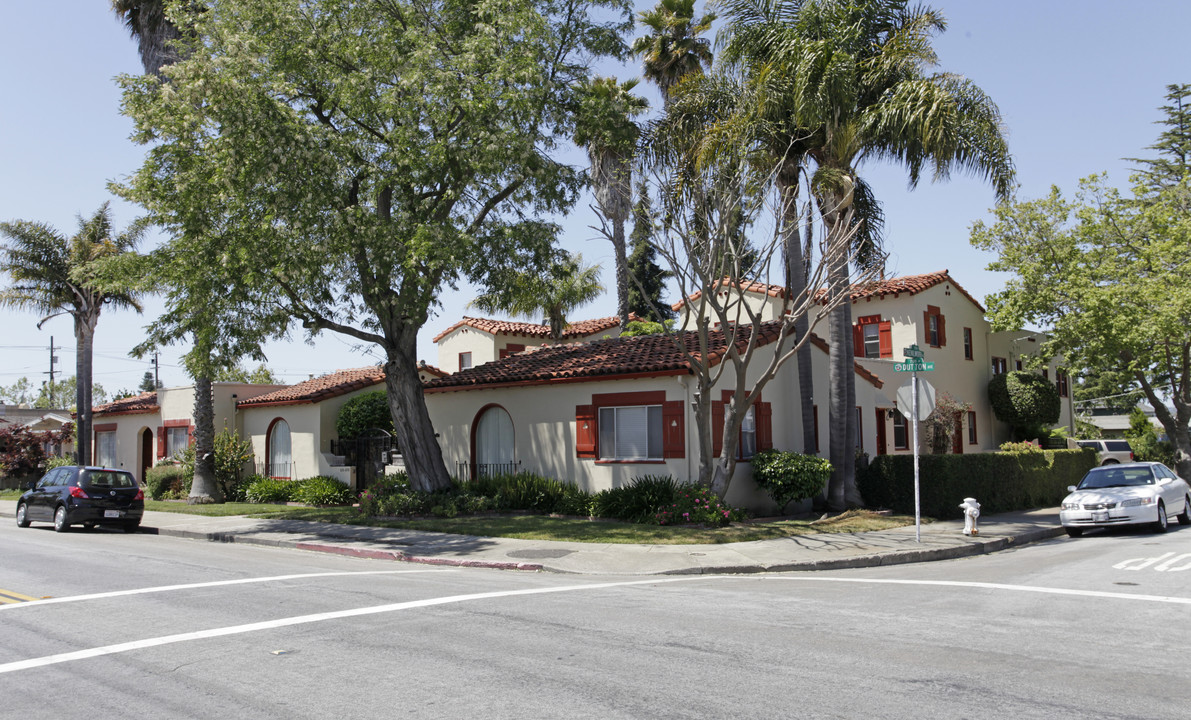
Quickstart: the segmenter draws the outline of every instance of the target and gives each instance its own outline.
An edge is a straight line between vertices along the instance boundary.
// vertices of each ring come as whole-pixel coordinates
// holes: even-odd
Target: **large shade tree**
[[[858,171],[864,160],[893,161],[905,167],[912,188],[927,171],[936,180],[946,180],[955,169],[989,180],[999,198],[1006,198],[1012,189],[1013,169],[997,106],[974,83],[956,74],[934,71],[938,59],[931,45],[931,36],[946,29],[945,21],[938,11],[903,0],[783,0],[772,3],[774,22],[766,24],[766,38],[750,42],[764,49],[766,78],[784,84],[786,126],[799,129],[797,152],[811,164],[810,188],[826,227],[827,241],[850,233],[856,247],[852,256],[862,263],[881,263],[879,204]],[[827,500],[834,509],[861,502],[853,480],[856,441],[853,358],[850,302],[840,302],[830,320],[830,456],[834,469]],[[838,254],[828,282],[829,298],[847,298],[851,292],[845,254]]]
[[[235,292],[249,308],[278,307],[313,333],[330,331],[376,345],[385,358],[386,386],[399,442],[416,488],[446,488],[450,482],[426,409],[417,367],[417,334],[432,313],[440,292],[466,279],[482,286],[508,268],[532,269],[547,264],[558,229],[548,218],[571,207],[583,182],[578,172],[553,157],[558,144],[572,136],[576,88],[596,58],[622,52],[629,7],[621,0],[499,0],[479,4],[454,0],[431,4],[396,0],[220,0],[215,12],[190,12],[176,5],[172,16],[195,30],[175,62],[162,70],[170,82],[126,77],[125,111],[137,122],[138,139],[151,145],[145,164],[121,191],[146,207],[154,221],[185,236],[207,263],[201,283]]]
[[[104,306],[142,310],[134,291],[96,283],[95,269],[104,259],[133,251],[142,233],[142,227],[135,224],[120,234],[114,231],[109,203],[104,203],[93,215],[78,220],[78,232],[68,237],[45,223],[28,221],[0,222],[0,235],[8,239],[0,253],[0,270],[9,276],[11,284],[0,292],[0,305],[43,314],[39,327],[50,318],[65,314],[72,316],[76,346],[76,397],[75,401],[78,461],[82,463],[92,462],[92,375],[94,340],[97,323]]]

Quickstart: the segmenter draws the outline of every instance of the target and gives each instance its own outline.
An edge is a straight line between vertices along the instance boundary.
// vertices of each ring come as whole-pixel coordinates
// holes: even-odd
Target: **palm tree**
[[[109,203],[105,203],[89,218],[79,218],[79,231],[69,239],[46,224],[27,221],[0,223],[0,233],[11,241],[0,258],[0,269],[11,277],[13,285],[0,292],[0,305],[44,314],[37,327],[51,318],[65,313],[73,316],[76,344],[76,416],[78,463],[91,463],[92,364],[94,333],[103,305],[142,310],[133,292],[96,282],[94,271],[98,262],[131,251],[140,239],[140,225],[114,237]]]
[[[614,78],[597,77],[579,86],[580,105],[574,138],[577,145],[586,146],[591,163],[591,182],[599,212],[612,226],[610,233],[605,227],[604,233],[610,236],[615,254],[618,314],[623,328],[628,323],[629,311],[628,263],[624,228],[632,206],[632,160],[641,128],[631,119],[647,110],[648,102],[630,93],[637,84],[635,79],[620,83]]]
[[[634,54],[643,57],[643,76],[659,88],[665,105],[669,104],[671,90],[682,78],[690,74],[700,74],[712,64],[712,53],[709,41],[699,36],[709,31],[716,17],[713,13],[706,13],[696,21],[694,17],[694,0],[661,0],[657,6],[640,14],[640,23],[649,29],[649,33],[635,40],[631,49]]]
[[[739,39],[728,57],[740,59],[759,98],[772,100],[762,117],[784,129],[791,163],[805,164],[812,172],[808,182],[830,241],[853,232],[857,263],[880,263],[881,216],[875,197],[856,169],[867,158],[890,160],[905,165],[912,188],[919,181],[924,168],[930,167],[936,180],[946,179],[957,168],[990,180],[999,199],[1009,197],[1014,175],[998,109],[983,91],[960,75],[927,72],[938,63],[929,39],[946,28],[941,14],[926,6],[909,6],[908,0],[859,0],[849,3],[820,0],[765,0],[729,3],[729,16]],[[854,482],[854,382],[850,303],[842,303],[831,315],[831,460],[835,469],[829,488],[829,503],[837,509],[860,501]],[[850,292],[847,260],[832,267],[828,290],[834,295]]]
[[[220,489],[215,477],[214,439],[214,402],[211,377],[215,371],[215,354],[209,343],[200,340],[196,330],[193,334],[194,346],[188,358],[187,366],[195,380],[194,420],[195,424],[195,456],[194,475],[188,500],[192,504],[218,502],[222,500]],[[118,18],[123,20],[131,35],[138,43],[145,73],[160,76],[163,67],[181,59],[171,44],[182,37],[181,31],[164,15],[165,0],[111,0],[111,8]],[[191,325],[216,320],[191,317]]]
[[[179,59],[176,51],[170,46],[171,42],[180,38],[181,34],[175,25],[166,18],[164,11],[165,0],[111,0],[111,8],[118,17],[123,20],[131,36],[137,41],[145,73],[160,76],[162,67]]]
[[[559,342],[568,324],[567,317],[572,311],[596,299],[605,290],[599,281],[599,266],[585,266],[581,255],[565,256],[552,263],[545,275],[525,273],[509,279],[498,288],[492,289],[473,300],[470,304],[488,313],[504,312],[516,316],[534,317],[540,315],[543,323],[549,326],[551,338]]]

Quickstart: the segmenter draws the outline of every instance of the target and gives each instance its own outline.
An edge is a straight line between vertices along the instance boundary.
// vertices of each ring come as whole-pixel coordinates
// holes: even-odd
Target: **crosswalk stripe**
[[[36,601],[38,598],[25,595],[2,589],[0,589],[0,604],[10,604],[14,603]]]

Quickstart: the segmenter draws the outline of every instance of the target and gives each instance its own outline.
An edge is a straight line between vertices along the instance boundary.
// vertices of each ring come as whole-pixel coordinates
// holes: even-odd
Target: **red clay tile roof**
[[[854,301],[865,298],[880,298],[886,295],[897,295],[903,293],[913,295],[943,283],[950,283],[960,293],[967,298],[984,313],[984,307],[950,276],[948,270],[943,271],[917,275],[905,276],[876,281],[854,289],[852,297]]]
[[[779,285],[767,284],[749,280],[738,283],[733,282],[731,278],[726,277],[716,283],[716,287],[736,286],[745,292],[767,295],[771,297],[782,297],[785,293],[784,287]],[[703,290],[698,290],[686,298],[678,301],[672,305],[672,310],[679,311],[687,301],[693,302],[699,299],[703,294]]]
[[[420,361],[418,365],[418,369],[436,377],[442,377],[447,375],[448,373],[434,366],[430,365],[424,361]]]
[[[152,391],[92,407],[92,415],[113,415],[150,413],[159,411],[157,395],[156,391]]]
[[[338,371],[265,394],[238,402],[236,407],[248,407],[313,403],[373,386],[385,381],[385,373],[381,366],[370,367]]]
[[[544,338],[550,337],[550,329],[549,325],[484,318],[465,317],[433,338],[435,343],[458,328],[467,326],[494,335],[513,335]],[[569,324],[562,334],[562,338],[572,338],[583,337],[618,327],[620,323],[619,316],[580,321]],[[638,320],[641,318],[630,312],[630,320]]]
[[[426,393],[473,389],[484,387],[594,381],[629,376],[653,376],[689,374],[691,370],[685,355],[678,349],[670,335],[649,335],[629,338],[614,338],[593,342],[535,347],[500,360],[464,370],[426,383]],[[709,355],[713,364],[722,359],[727,341],[724,332],[716,332],[711,335],[712,345]],[[765,323],[761,329],[760,346],[777,340],[780,323]],[[857,365],[858,375],[881,388],[881,380]],[[692,350],[697,349],[697,335],[688,331],[685,338],[686,346]],[[736,341],[741,350],[747,345],[749,333],[746,329]],[[816,346],[826,349],[826,343],[816,337],[811,337]]]
[[[888,295],[896,296],[902,293],[913,295],[945,282],[950,283],[958,291],[984,312],[983,306],[950,276],[948,270],[944,271],[884,279],[853,288],[852,298],[854,302],[861,299],[874,298],[878,299]],[[781,297],[785,293],[783,286],[747,281],[739,285],[744,291],[757,294],[765,294],[771,297]],[[702,291],[697,291],[685,300],[680,300],[672,306],[675,311],[680,310],[686,301],[693,301],[701,297]],[[717,287],[729,284],[729,279],[725,278]]]

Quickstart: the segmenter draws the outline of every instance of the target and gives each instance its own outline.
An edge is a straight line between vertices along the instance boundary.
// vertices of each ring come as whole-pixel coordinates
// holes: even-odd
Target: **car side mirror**
[[[34,489],[37,482],[36,480],[29,480],[21,483],[21,489],[26,491]]]
[[[1067,491],[1070,492],[1075,492],[1076,490],[1076,486],[1074,485],[1069,485],[1071,486],[1067,486]]]

